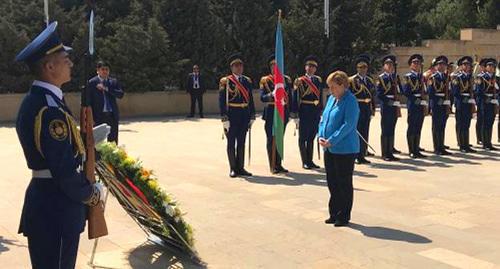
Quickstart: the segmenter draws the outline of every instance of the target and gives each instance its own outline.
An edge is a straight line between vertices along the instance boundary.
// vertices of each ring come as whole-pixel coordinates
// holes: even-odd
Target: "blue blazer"
[[[119,119],[119,111],[116,99],[120,99],[124,96],[124,92],[119,82],[115,79],[110,77],[104,84],[108,88],[108,92],[104,92],[97,89],[97,86],[100,82],[98,75],[89,80],[89,89],[91,92],[90,97],[90,101],[95,122],[102,122],[104,115],[103,109],[104,107],[104,94],[108,99],[112,109],[113,115],[116,121],[120,120]]]
[[[337,99],[332,95],[328,98],[319,126],[319,130],[318,137],[327,139],[332,146],[327,149],[330,153],[337,154],[352,154],[359,153],[360,147],[359,137],[356,131],[360,110],[355,96],[348,89],[341,99],[337,103]]]

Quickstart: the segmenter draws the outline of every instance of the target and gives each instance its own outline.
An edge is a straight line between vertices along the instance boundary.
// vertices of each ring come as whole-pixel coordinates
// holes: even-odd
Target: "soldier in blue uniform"
[[[477,112],[475,128],[476,132],[476,142],[478,145],[482,145],[482,130],[483,130],[482,126],[483,122],[482,117],[482,112],[483,106],[479,99],[479,95],[478,97],[476,94],[475,99],[477,107]],[[486,64],[487,58],[482,58],[484,59],[481,59],[478,65],[479,69],[479,71],[476,75],[475,79],[479,78],[484,75]]]
[[[420,153],[420,147],[421,133],[425,116],[428,114],[428,108],[426,87],[425,86],[421,71],[423,62],[423,56],[419,54],[415,54],[409,57],[408,61],[411,71],[404,75],[402,86],[403,93],[407,98],[407,102],[408,116],[407,120],[408,124],[407,135],[407,140],[409,151],[410,158],[425,158],[426,156]]]
[[[318,65],[318,61],[316,57],[311,55],[305,58],[305,70],[306,74],[298,78],[294,81],[294,85],[292,109],[293,113],[291,115],[299,129],[299,136],[298,140],[302,163],[304,169],[320,168],[313,162],[314,140],[317,134],[321,113],[323,106],[322,96],[323,92],[324,84],[321,77],[315,75]]]
[[[381,126],[382,130],[381,137],[381,148],[383,161],[399,161],[399,158],[394,156],[395,129],[398,117],[400,117],[400,101],[399,96],[401,87],[398,75],[395,71],[396,59],[395,55],[388,55],[383,58],[383,68],[384,72],[380,74],[376,83],[377,97],[380,103],[381,119]]]
[[[490,58],[485,61],[486,68],[484,73],[478,75],[475,82],[474,91],[478,100],[478,104],[481,108],[478,113],[481,113],[482,127],[481,133],[482,137],[483,148],[489,150],[497,150],[492,144],[492,131],[498,105],[498,87],[495,76],[495,69],[497,64],[496,59]]]
[[[500,143],[500,110],[497,109],[498,113],[499,117],[498,115],[497,130],[497,142]],[[496,77],[497,85],[500,86],[500,63],[499,61],[497,68],[497,75]],[[497,99],[500,104],[500,93],[498,89],[497,90]]]
[[[251,127],[255,119],[255,110],[252,92],[252,80],[248,77],[243,75],[244,64],[242,56],[238,53],[230,56],[228,60],[231,70],[231,74],[220,79],[219,86],[219,103],[223,126],[227,139],[227,151],[230,168],[230,177],[243,176],[252,176],[252,174],[245,170],[244,166],[245,160],[245,143],[247,132]]]
[[[475,101],[473,89],[472,65],[473,59],[469,56],[464,56],[458,60],[458,65],[460,70],[453,79],[452,84],[452,92],[455,102],[456,134],[460,150],[462,153],[473,153],[477,152],[471,148],[469,144],[469,131],[472,117],[475,110]]]
[[[262,77],[259,84],[260,88],[260,99],[265,105],[262,117],[265,122],[265,129],[267,140],[266,146],[270,168],[270,170],[273,174],[282,173],[286,173],[289,171],[283,167],[281,158],[278,153],[276,147],[274,150],[275,162],[273,167],[273,123],[275,106],[274,105],[274,66],[276,62],[274,54],[268,57],[268,63],[270,67],[271,74]],[[292,100],[292,81],[290,77],[285,75],[284,77],[285,81],[285,90],[287,94],[285,101],[285,129],[289,119],[290,109],[290,100]]]
[[[451,104],[449,90],[448,77],[445,72],[448,65],[448,59],[444,56],[439,56],[436,58],[437,70],[428,80],[427,85],[432,113],[432,131],[433,137],[434,153],[438,155],[451,155],[451,153],[446,150],[444,143],[446,121],[451,109]]]
[[[72,63],[67,54],[72,49],[63,45],[56,31],[57,22],[53,22],[16,56],[16,60],[27,64],[35,78],[30,90],[25,97],[18,113],[16,129],[28,166],[32,174],[32,179],[26,191],[19,231],[27,237],[32,267],[36,269],[59,268],[74,268],[76,260],[80,233],[84,230],[88,206],[96,206],[102,198],[102,184],[90,184],[82,171],[82,157],[84,153],[84,145],[75,121],[64,101],[61,85],[71,80]]]
[[[370,56],[363,54],[358,56],[355,62],[357,74],[349,78],[350,89],[357,99],[360,111],[357,127],[358,132],[363,138],[360,137],[360,151],[357,156],[356,161],[359,164],[369,164],[371,162],[365,158],[367,151],[367,143],[363,140],[369,141],[369,130],[371,118],[375,113],[375,104],[374,100],[375,90],[375,84],[372,78],[368,74],[368,68],[371,61]]]

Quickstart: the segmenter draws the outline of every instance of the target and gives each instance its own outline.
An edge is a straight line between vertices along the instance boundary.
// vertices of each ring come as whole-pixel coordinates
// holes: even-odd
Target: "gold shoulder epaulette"
[[[244,77],[251,83],[252,83],[252,79],[250,77],[243,75],[243,77]]]
[[[320,81],[318,82],[322,82],[322,78],[319,76],[315,75],[315,77]]]
[[[268,76],[262,76],[260,80],[259,87],[261,89],[265,87],[268,82],[269,81]]]
[[[221,78],[219,82],[219,90],[225,90],[227,84],[227,80],[228,80],[227,76],[225,76]]]
[[[288,83],[292,83],[292,80],[290,76],[286,75],[284,77],[286,82]]]

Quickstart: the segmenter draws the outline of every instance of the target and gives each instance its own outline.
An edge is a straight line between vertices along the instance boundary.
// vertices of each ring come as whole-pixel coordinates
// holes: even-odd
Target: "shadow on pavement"
[[[7,246],[27,247],[26,245],[22,245],[15,242],[19,242],[16,240],[7,239],[2,236],[0,236],[0,253],[9,251],[11,249]]]
[[[287,185],[292,186],[307,185],[326,186],[326,180],[324,174],[310,174],[293,172],[289,172],[289,173],[281,175],[273,176],[259,176],[245,177],[244,179],[249,182],[254,183],[272,185]]]
[[[202,268],[207,268],[204,266],[198,265],[192,262],[187,256],[175,255],[168,250],[164,248],[154,244],[150,243],[144,243],[131,251],[129,254],[128,259],[130,266],[135,269],[152,268],[163,268],[181,269],[191,268],[195,269]]]
[[[419,244],[427,244],[433,242],[426,237],[413,233],[390,228],[375,226],[366,226],[359,224],[354,223],[350,223],[348,227],[355,230],[362,232],[364,236],[378,239],[396,241],[402,241],[410,243]]]
[[[394,162],[390,163],[376,163],[372,164],[372,167],[376,169],[398,170],[406,170],[418,172],[425,172],[426,170],[413,165],[410,165],[398,164],[398,162]]]
[[[444,162],[441,162],[441,160],[436,158],[428,157],[428,159],[433,161],[435,162],[427,162],[422,160],[410,159],[401,159],[400,162],[406,164],[413,165],[419,167],[434,167],[447,168],[452,167]]]

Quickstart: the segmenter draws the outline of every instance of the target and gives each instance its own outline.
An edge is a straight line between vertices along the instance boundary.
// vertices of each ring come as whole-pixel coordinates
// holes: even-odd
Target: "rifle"
[[[396,78],[395,79],[396,86],[395,87],[392,85],[390,86],[394,87],[394,93],[395,101],[399,102],[399,104],[396,108],[396,114],[398,118],[402,116],[401,112],[400,101],[401,103],[400,93],[401,91],[399,86],[400,80],[399,76],[396,72],[395,74]]]
[[[450,86],[449,88],[451,74],[447,74],[449,73],[445,74],[447,75],[445,82],[444,90],[445,92],[445,101],[449,101],[450,103],[450,105],[445,105],[447,106],[446,113],[447,115],[451,114],[452,110],[451,106],[450,93]]]
[[[82,87],[81,102],[80,125],[81,134],[83,138],[85,146],[85,154],[83,166],[86,177],[92,185],[96,182],[95,173],[95,162],[96,158],[95,153],[95,143],[93,133],[93,124],[94,124],[91,106],[90,105],[90,94],[87,75],[89,72],[92,59],[94,53],[93,32],[93,24],[94,10],[95,4],[93,0],[88,1],[89,15],[89,44],[88,51],[85,58],[84,73],[85,86]],[[95,239],[108,234],[107,226],[104,216],[104,205],[101,200],[96,206],[89,208],[88,215],[88,239]]]
[[[475,98],[473,88],[473,77],[471,73],[471,77],[470,77],[467,85],[470,96],[470,99],[475,101]],[[471,104],[471,113],[472,115],[476,113],[477,113],[477,109],[475,103]],[[462,85],[460,86],[464,87],[462,82],[461,81]]]
[[[422,73],[422,76],[420,80],[421,86],[420,85],[421,91],[421,100],[426,101],[428,105],[424,105],[424,117],[429,115],[429,99],[427,94],[428,92],[427,86],[425,81],[424,80],[424,76]]]

